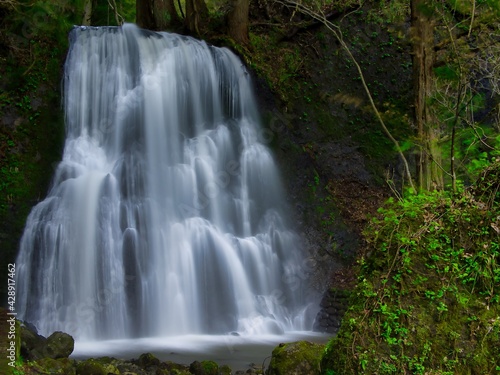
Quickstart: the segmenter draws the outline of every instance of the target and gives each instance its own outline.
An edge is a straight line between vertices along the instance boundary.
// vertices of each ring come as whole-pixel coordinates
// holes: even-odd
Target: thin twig
[[[472,10],[471,19],[470,25],[468,33],[468,37],[470,37],[472,31],[475,15],[476,1],[474,0],[472,0],[473,6]]]
[[[184,19],[185,17],[182,7],[180,0],[178,0],[178,5],[180,13],[181,13],[181,17]]]
[[[124,23],[124,19],[118,12],[118,11],[115,0],[108,0],[108,4],[111,9],[113,10],[115,17],[115,18],[117,25],[121,25]]]

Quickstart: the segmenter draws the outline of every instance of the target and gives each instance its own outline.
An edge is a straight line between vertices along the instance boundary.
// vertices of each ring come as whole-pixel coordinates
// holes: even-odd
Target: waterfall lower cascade
[[[18,309],[21,319],[31,322],[45,335],[60,329],[84,340],[198,334],[260,334],[309,329],[312,323],[304,319],[306,308],[303,288],[297,282],[303,261],[297,237],[284,220],[284,194],[271,153],[259,140],[260,127],[249,76],[240,60],[227,49],[210,47],[203,42],[174,34],[149,32],[132,25],[120,27],[75,27],[70,34],[70,49],[65,66],[64,103],[67,136],[62,161],[57,168],[48,197],[34,208],[28,218],[17,261]]]

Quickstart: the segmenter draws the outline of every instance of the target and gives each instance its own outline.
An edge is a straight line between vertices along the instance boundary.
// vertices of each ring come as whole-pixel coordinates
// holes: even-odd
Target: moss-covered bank
[[[0,259],[0,300],[4,303],[6,287],[7,264],[14,261],[26,218],[32,206],[46,195],[51,177],[54,170],[54,165],[60,158],[62,147],[64,131],[60,92],[63,62],[67,47],[67,32],[71,26],[70,7],[64,8],[62,4],[37,1],[29,3],[15,3],[16,7],[10,7],[6,4],[0,4],[0,245],[2,252]]]
[[[358,284],[338,336],[330,342],[322,361],[322,372],[327,374],[494,374],[500,371],[500,164],[496,162],[484,171],[474,186],[454,194],[441,192],[407,196],[399,201],[389,200],[366,232],[368,243],[364,256],[360,259]]]

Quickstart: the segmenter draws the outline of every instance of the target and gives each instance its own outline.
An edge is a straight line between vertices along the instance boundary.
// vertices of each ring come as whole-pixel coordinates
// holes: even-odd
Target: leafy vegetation
[[[460,188],[456,194],[435,191],[416,195],[409,194],[400,200],[390,199],[366,230],[367,246],[359,262],[359,280],[350,309],[346,315],[339,335],[329,344],[324,356],[322,366],[325,374],[428,374],[492,374],[500,370],[500,159],[484,170],[472,188]]]
[[[439,134],[439,146],[445,157],[440,167],[445,173],[447,181],[452,181],[455,193],[443,191],[408,193],[403,197],[393,188],[399,200],[390,199],[365,231],[367,246],[359,261],[359,277],[351,308],[345,317],[339,334],[329,345],[323,356],[322,367],[324,374],[492,374],[500,371],[500,345],[499,234],[499,201],[498,118],[494,115],[499,97],[494,83],[486,88],[484,83],[489,81],[492,71],[481,60],[474,49],[480,44],[484,50],[496,49],[496,44],[489,37],[497,34],[483,31],[496,29],[495,23],[488,25],[490,7],[482,13],[484,23],[474,26],[469,17],[458,23],[453,17],[440,13],[441,22],[448,35],[439,37],[442,42],[436,63],[433,96],[428,99]],[[423,139],[409,138],[402,143],[406,152],[421,143]],[[467,189],[460,185],[460,179],[469,183],[477,179],[475,186]],[[394,111],[395,119],[407,113]],[[457,32],[461,23],[469,25]],[[465,29],[471,38],[466,42]],[[371,11],[372,18],[378,12]]]

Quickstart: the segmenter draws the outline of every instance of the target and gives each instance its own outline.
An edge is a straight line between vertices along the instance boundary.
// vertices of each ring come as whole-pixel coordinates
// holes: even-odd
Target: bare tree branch
[[[0,0],[0,8],[4,8],[17,10],[17,6],[19,6],[19,2],[16,0]]]
[[[115,0],[108,0],[108,4],[113,11],[117,25],[122,25],[124,22],[124,18],[118,13],[118,9]]]

